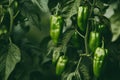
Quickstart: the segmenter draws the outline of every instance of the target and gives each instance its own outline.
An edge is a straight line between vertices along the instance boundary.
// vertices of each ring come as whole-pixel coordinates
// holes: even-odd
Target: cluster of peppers
[[[106,27],[104,24],[100,24],[94,27],[98,29],[94,29],[96,30],[90,32],[88,43],[89,50],[94,53],[93,62],[93,72],[96,77],[100,77],[103,65],[103,63],[108,52],[107,49],[104,48],[104,43],[102,43],[102,36],[103,38],[102,32],[103,34],[105,30],[103,30],[107,28]],[[84,31],[85,33],[86,30],[88,18],[89,14],[88,16],[89,12],[89,10],[88,6],[80,6],[78,10],[77,23],[80,30],[80,31]]]
[[[107,49],[106,49],[102,46],[101,48],[102,41],[102,37],[104,37],[100,34],[104,31],[103,28],[104,30],[106,26],[105,26],[101,24],[97,26],[96,26],[98,31],[94,30],[95,31],[90,31],[90,33],[88,43],[89,50],[94,53],[93,62],[93,72],[96,77],[99,77],[102,69],[103,64],[105,57],[106,56],[108,52]],[[63,21],[61,16],[52,15],[51,17],[50,28],[50,34],[52,41],[53,39],[54,44],[58,44],[60,36],[62,32],[62,28],[63,24],[62,26]],[[85,32],[86,31],[89,14],[89,7],[87,6],[80,6],[78,9],[77,19],[77,23],[78,27],[81,32]],[[53,53],[53,57],[52,62],[55,64],[57,61],[56,68],[56,73],[57,75],[61,75],[64,70],[66,65],[68,61],[68,58],[65,56],[60,56],[60,52],[58,51],[54,51]],[[71,40],[73,40],[73,46],[78,47],[79,47],[79,45],[74,43],[74,42],[78,42],[79,41],[78,38],[79,35],[75,32],[73,35],[73,36]]]
[[[93,53],[94,51],[93,64],[93,72],[96,77],[100,77],[102,69],[102,68],[104,64],[103,61],[104,63],[105,57],[106,57],[108,52],[107,49],[105,49],[103,45],[104,43],[102,41],[102,35],[99,33],[101,32],[93,31],[91,33],[90,31],[89,44],[89,48]]]
[[[61,16],[53,15],[52,14],[50,21],[50,35],[52,40],[55,45],[57,45],[59,41],[61,33],[62,33],[63,24],[63,20]],[[60,52],[60,50],[57,50],[57,49],[53,51],[52,60],[52,62],[55,66],[56,64],[56,75],[61,75],[65,68],[68,61],[68,58],[67,57],[63,55],[61,57]]]

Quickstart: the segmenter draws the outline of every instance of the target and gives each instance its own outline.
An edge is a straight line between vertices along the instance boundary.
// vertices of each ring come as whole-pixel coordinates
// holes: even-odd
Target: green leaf
[[[74,30],[67,30],[63,36],[64,36],[62,40],[62,44],[63,46],[67,46],[67,45],[71,38],[74,32]]]
[[[77,13],[77,8],[79,7],[80,3],[81,0],[67,0],[63,3],[62,7],[63,6],[62,12],[64,17],[69,18],[75,14]]]
[[[8,78],[11,73],[14,69],[16,65],[21,59],[21,55],[20,50],[15,44],[11,43],[10,45],[9,43],[8,49],[9,50],[4,53],[0,53],[0,72],[3,77],[3,80],[8,80]]]
[[[83,64],[79,67],[80,76],[81,74],[82,76],[81,77],[85,79],[83,80],[90,80],[90,74],[88,73],[90,73],[88,69],[88,66],[87,66]]]
[[[76,72],[72,72],[67,76],[67,80],[82,80],[79,72],[77,70]]]
[[[67,80],[72,80],[75,75],[75,73],[73,72],[69,74],[67,78]]]
[[[30,26],[33,26],[39,28],[40,30],[45,29],[45,31],[42,32],[45,32],[46,30],[47,29],[48,31],[49,27],[48,29],[50,14],[49,9],[47,3],[48,5],[48,0],[31,0],[33,1],[29,0],[31,1],[25,1],[20,3],[21,6],[20,7],[21,15],[27,17],[28,21],[30,22]]]
[[[95,5],[100,9],[100,14],[104,15],[103,14],[107,11],[105,10],[109,7],[106,3],[106,5],[102,2],[98,0]]]
[[[32,0],[33,4],[37,5],[37,6],[40,10],[44,12],[48,12],[49,8],[48,10],[48,6],[47,3],[48,5],[48,0]]]

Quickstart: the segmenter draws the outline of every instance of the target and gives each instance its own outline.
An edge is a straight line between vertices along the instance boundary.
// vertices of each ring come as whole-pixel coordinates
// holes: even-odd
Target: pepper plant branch
[[[12,31],[13,21],[13,12],[11,8],[8,8],[9,13],[10,17],[10,24],[9,35],[10,35]]]
[[[92,55],[88,54],[80,54],[80,57],[90,57]]]
[[[80,57],[76,68],[75,73],[77,71],[80,65],[82,58],[83,57]]]
[[[77,73],[82,59],[82,57],[80,57],[76,68],[75,71],[75,73]],[[80,80],[81,80],[81,75],[78,76],[80,76]]]
[[[88,38],[89,26],[89,21],[88,19],[87,26],[85,36],[84,40],[85,42],[85,48],[86,54],[89,54],[88,45],[88,41],[87,43]],[[96,2],[96,0],[94,0],[93,3],[93,5],[91,6],[89,18],[91,17],[93,9],[94,9],[94,6]]]
[[[18,10],[14,16],[13,15],[13,19],[15,19],[17,15],[18,15],[20,11]]]
[[[84,36],[81,34],[75,29],[78,34],[83,38],[84,38],[85,44],[85,49],[86,53],[84,54],[80,54],[80,57],[76,68],[75,72],[77,72],[81,62],[82,58],[82,57],[87,56],[85,57],[90,57],[92,55],[89,54],[88,45],[88,41],[87,43],[88,38],[89,28],[89,19],[87,22],[87,26],[85,36]],[[94,8],[93,4],[94,6],[96,1],[94,0],[93,3],[92,8],[91,6],[89,18],[91,17],[93,9],[94,9]]]
[[[9,39],[9,44],[12,44],[12,41],[10,36]]]
[[[87,26],[85,37],[84,39],[85,43],[85,48],[86,54],[89,54],[88,47],[88,43],[87,42],[88,38],[88,34],[89,28],[88,30],[89,25],[88,27],[89,23],[88,21]]]
[[[74,30],[83,38],[85,38],[85,36],[80,33],[79,33],[77,29]]]
[[[4,18],[4,13],[0,20],[0,24],[1,24]]]
[[[92,54],[84,54],[86,53],[78,55],[81,57],[86,57],[90,59],[92,62],[93,60],[92,56],[91,58]]]

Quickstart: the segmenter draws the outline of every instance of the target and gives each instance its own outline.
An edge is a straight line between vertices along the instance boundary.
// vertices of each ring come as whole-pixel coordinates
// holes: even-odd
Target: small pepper
[[[60,56],[56,66],[56,75],[61,75],[65,68],[68,61],[68,58],[65,56]]]

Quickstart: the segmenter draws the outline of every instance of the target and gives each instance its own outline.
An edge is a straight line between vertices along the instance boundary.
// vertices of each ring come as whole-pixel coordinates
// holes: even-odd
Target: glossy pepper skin
[[[90,50],[93,52],[95,51],[95,49],[101,45],[101,36],[99,32],[91,31],[90,33],[89,40],[89,44],[88,45]]]
[[[56,75],[61,75],[65,68],[68,61],[68,58],[64,56],[60,56],[56,66]]]
[[[85,31],[87,26],[87,22],[88,18],[89,10],[88,6],[80,6],[78,9],[77,20],[77,24],[79,28],[81,31]]]
[[[52,41],[53,39],[54,44],[57,44],[61,33],[62,31],[62,25],[63,21],[61,16],[58,16],[52,15],[50,21],[50,34]]]
[[[104,59],[108,52],[107,49],[102,48],[98,47],[95,51],[93,61],[93,72],[96,77],[99,77],[101,72],[104,60]]]

